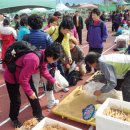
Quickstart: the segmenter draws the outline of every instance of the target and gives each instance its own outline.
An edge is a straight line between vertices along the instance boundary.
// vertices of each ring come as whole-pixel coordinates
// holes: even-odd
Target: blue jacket
[[[24,35],[29,34],[30,34],[30,30],[25,26],[20,26],[18,33],[17,40],[20,41],[23,39]]]
[[[23,39],[25,41],[27,41],[33,45],[34,45],[38,48],[41,49],[45,49],[48,45],[52,44],[53,41],[52,40],[50,36],[50,35],[43,31],[38,29],[39,30],[31,30],[29,35],[27,36],[26,34]]]
[[[94,25],[92,21],[92,24],[91,22],[88,28],[87,40],[89,44],[90,47],[93,48],[103,48],[103,42],[105,42],[108,36],[108,34],[106,26],[101,20],[97,25]]]

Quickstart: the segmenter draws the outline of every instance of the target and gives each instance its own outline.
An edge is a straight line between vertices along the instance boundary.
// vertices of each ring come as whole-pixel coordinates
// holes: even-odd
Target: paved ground
[[[13,128],[10,121],[8,117],[9,107],[9,100],[6,88],[4,82],[3,77],[1,72],[0,74],[0,130],[13,130]],[[71,125],[73,125],[83,129],[83,130],[87,130],[88,126],[84,124],[78,123],[70,120],[64,119],[51,113],[51,111],[46,108],[46,97],[42,95],[44,90],[40,89],[40,94],[41,96],[40,101],[43,113],[45,116],[62,121]],[[21,111],[19,115],[19,118],[21,122],[24,122],[26,120],[32,118],[31,109],[28,104],[28,101],[21,88],[21,98],[22,100]],[[109,36],[106,43],[104,43],[104,54],[113,53],[112,48],[115,46],[113,40],[114,42],[115,37],[112,37],[111,28],[111,24],[109,23],[107,23],[108,31],[109,32]],[[55,93],[56,98],[60,100],[60,101],[70,93],[75,87],[84,83],[90,76],[91,75],[87,75],[83,77],[83,80],[79,81],[77,85],[70,88],[70,91],[66,93],[63,92]],[[88,52],[88,44],[86,42],[86,30],[84,27],[83,34],[83,45],[81,45],[81,47],[86,55]],[[62,95],[64,96],[61,96]]]

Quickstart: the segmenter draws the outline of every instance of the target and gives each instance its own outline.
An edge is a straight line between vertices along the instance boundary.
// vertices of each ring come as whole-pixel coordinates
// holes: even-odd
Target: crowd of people
[[[43,82],[43,77],[49,81],[52,85],[52,88],[45,88],[46,92],[47,100],[47,107],[51,108],[59,102],[55,98],[53,93],[54,87],[61,87],[60,83],[56,81],[56,79],[48,72],[53,68],[60,70],[63,77],[67,79],[69,73],[68,69],[69,70],[74,62],[76,65],[74,70],[79,72],[81,79],[86,73],[90,73],[92,67],[96,72],[99,68],[105,76],[106,80],[108,81],[106,85],[100,90],[95,91],[94,95],[98,96],[102,93],[106,93],[115,88],[117,84],[118,77],[125,79],[122,86],[123,98],[126,101],[130,101],[130,87],[128,79],[129,79],[129,69],[130,71],[129,62],[129,56],[121,54],[119,55],[114,55],[114,54],[106,56],[102,55],[104,44],[108,36],[108,33],[106,25],[102,17],[100,10],[96,8],[92,10],[89,17],[85,21],[87,34],[86,38],[86,42],[89,46],[89,52],[86,57],[83,52],[79,45],[83,45],[82,37],[82,33],[83,25],[84,21],[79,12],[80,11],[76,11],[74,16],[66,15],[62,16],[60,12],[56,11],[48,20],[47,25],[43,25],[43,18],[37,14],[33,14],[29,16],[26,14],[18,15],[14,16],[15,26],[11,27],[9,19],[5,18],[1,15],[0,19],[3,19],[0,24],[0,32],[2,43],[2,59],[4,59],[6,51],[11,44],[15,42],[15,44],[24,44],[22,43],[27,42],[37,47],[43,58],[40,69],[39,68],[40,60],[36,54],[32,53],[28,53],[22,56],[17,60],[15,64],[23,67],[17,67],[15,74],[16,80],[5,64],[3,64],[4,73],[4,77],[6,85],[10,100],[10,107],[9,116],[13,123],[16,128],[22,126],[18,118],[21,103],[19,86],[22,87],[31,105],[32,109],[33,116],[37,118],[39,121],[44,117],[38,98],[35,84],[33,80],[36,74],[40,75],[41,79],[38,82]],[[119,17],[116,22],[116,16],[120,16],[116,13],[112,20],[112,31],[118,31],[118,27],[117,23],[121,23],[121,19]],[[64,88],[64,91],[68,91],[68,88]],[[124,13],[124,20],[126,19]]]

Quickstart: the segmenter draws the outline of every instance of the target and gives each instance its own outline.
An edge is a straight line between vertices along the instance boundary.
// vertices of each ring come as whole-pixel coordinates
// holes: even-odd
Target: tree
[[[72,6],[76,6],[74,2]]]
[[[70,6],[70,4],[68,3],[64,4],[67,6]]]

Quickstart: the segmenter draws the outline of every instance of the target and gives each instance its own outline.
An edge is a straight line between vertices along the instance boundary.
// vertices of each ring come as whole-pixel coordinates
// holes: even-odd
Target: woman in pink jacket
[[[20,67],[16,67],[16,70],[15,75],[17,83],[15,82],[14,77],[11,72],[7,69],[7,66],[5,69],[4,76],[6,85],[10,100],[10,109],[9,116],[11,119],[15,128],[21,127],[21,123],[19,122],[18,117],[19,112],[21,103],[19,87],[21,86],[23,89],[31,105],[33,112],[33,116],[37,118],[40,121],[43,117],[41,107],[39,102],[34,84],[32,79],[32,75],[39,72],[40,70],[41,76],[42,76],[55,85],[55,86],[60,87],[59,83],[51,76],[49,72],[47,67],[48,63],[53,63],[57,61],[62,55],[63,53],[61,45],[57,43],[49,45],[45,50],[40,50],[40,53],[42,53],[43,59],[40,69],[39,68],[40,60],[38,56],[34,53],[31,52],[22,56],[16,60],[15,64],[18,66],[22,66]],[[20,42],[22,43],[18,42],[18,44],[22,44],[23,41]]]

